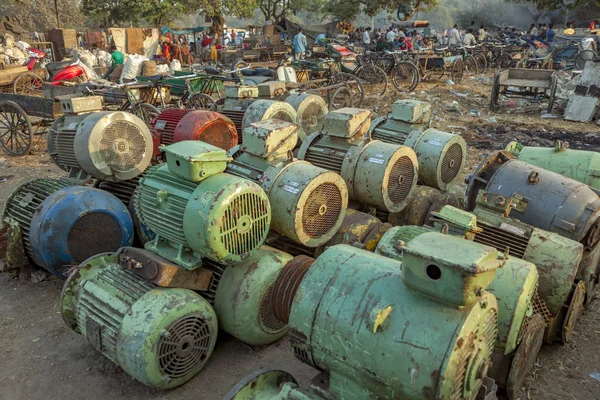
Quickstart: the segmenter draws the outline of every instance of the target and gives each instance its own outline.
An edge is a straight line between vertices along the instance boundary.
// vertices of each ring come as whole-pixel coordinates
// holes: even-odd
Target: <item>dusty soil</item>
[[[91,347],[84,338],[70,331],[63,322],[59,310],[61,282],[53,277],[39,283],[31,282],[29,274],[14,275],[4,272],[0,277],[0,385],[0,399],[73,399],[102,400],[106,399],[191,398],[199,400],[220,399],[237,382],[251,372],[264,368],[277,368],[289,371],[305,384],[317,373],[293,358],[287,339],[262,348],[248,346],[221,332],[216,349],[204,370],[187,384],[168,392],[154,391],[135,381]],[[600,151],[600,128],[595,124],[572,123],[558,119],[540,119],[545,104],[510,102],[497,113],[488,113],[490,81],[466,78],[461,85],[448,85],[441,81],[420,85],[414,94],[399,95],[388,90],[386,96],[367,99],[366,105],[381,115],[388,113],[392,102],[399,98],[417,98],[432,102],[435,114],[433,127],[462,134],[469,144],[467,173],[471,173],[490,150],[500,149],[514,139],[525,144],[551,146],[556,139],[568,141],[572,148]],[[532,374],[519,394],[519,399],[600,399],[600,382],[589,375],[600,370],[600,302],[596,301],[582,317],[576,327],[573,342],[564,346],[554,345],[543,348]],[[64,174],[50,162],[43,140],[39,140],[31,156],[18,158],[0,157],[0,205],[4,203],[10,192],[19,184],[34,177],[57,177]]]

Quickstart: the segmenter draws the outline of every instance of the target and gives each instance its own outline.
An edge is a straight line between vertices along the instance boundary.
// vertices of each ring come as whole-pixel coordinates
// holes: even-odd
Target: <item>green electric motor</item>
[[[416,152],[419,164],[419,184],[430,186],[444,191],[456,183],[460,177],[460,173],[463,169],[466,158],[466,143],[462,137],[458,135],[433,129],[427,129],[431,115],[429,104],[417,101],[399,100],[392,105],[392,111],[388,116],[376,119],[370,124],[369,134],[372,139],[379,140],[383,142],[409,146]]]
[[[298,152],[298,158],[309,162],[317,166],[339,173],[347,183],[350,199],[360,204],[390,212],[399,212],[406,206],[408,198],[416,186],[418,174],[418,161],[415,153],[410,147],[391,144],[365,138],[369,127],[371,116],[370,111],[351,108],[344,108],[329,113],[325,118],[322,131],[311,134],[302,144]]]
[[[185,289],[157,288],[134,273],[119,266],[116,253],[104,253],[87,260],[70,275],[63,288],[61,299],[61,311],[66,324],[74,331],[86,337],[96,349],[140,382],[158,389],[168,389],[184,384],[197,374],[205,365],[214,349],[218,327],[217,318],[210,304],[195,292]]]
[[[272,209],[271,229],[276,232],[308,247],[317,247],[330,240],[340,227],[348,205],[348,193],[346,184],[339,174],[293,158],[292,152],[298,140],[298,125],[278,120],[266,120],[250,124],[243,132],[243,141],[241,147],[234,147],[229,153],[235,159],[228,164],[227,172],[255,182],[261,186],[268,195]]]
[[[507,145],[506,150],[516,157],[520,160],[562,175],[586,184],[596,189],[600,190],[600,153],[593,151],[589,151],[569,149],[567,143],[557,140],[555,148],[535,147],[524,146],[514,141]]]
[[[218,279],[218,284],[214,301],[214,308],[219,320],[219,327],[248,345],[263,345],[272,343],[284,336],[288,330],[287,324],[280,321],[274,316],[271,304],[273,283],[285,265],[292,259],[291,255],[267,246],[263,246],[249,258],[232,267],[226,268]]]
[[[154,240],[146,243],[145,248],[184,268],[192,270],[202,266],[202,257],[225,265],[232,265],[250,257],[264,242],[270,227],[271,211],[268,196],[260,186],[253,182],[223,172],[231,158],[227,156],[224,150],[200,141],[182,141],[164,148],[168,163],[153,167],[141,178],[134,199],[136,209],[143,224],[156,234]]]
[[[497,336],[497,305],[495,297],[485,290],[505,261],[495,249],[437,233],[426,233],[407,244],[402,262],[345,245],[332,246],[315,260],[304,256],[296,257],[286,265],[273,286],[273,303],[275,315],[282,321],[289,321],[290,329],[289,337],[297,358],[323,372],[320,388],[303,389],[280,386],[267,388],[249,398],[243,395],[257,388],[251,383],[238,388],[227,398],[244,399],[370,399],[379,398],[442,399],[475,399],[481,388],[488,371]]]
[[[494,361],[491,371],[491,376],[500,387],[506,388],[509,398],[514,399],[516,394],[533,365],[543,342],[545,319],[537,306],[538,272],[534,264],[514,257],[509,257],[503,267],[497,270],[493,282],[488,286],[487,290],[495,295],[498,303],[498,338],[494,352]],[[403,244],[408,243],[424,234],[434,231],[434,228],[414,226],[393,227],[384,235],[376,249],[376,253],[401,261],[403,254]]]

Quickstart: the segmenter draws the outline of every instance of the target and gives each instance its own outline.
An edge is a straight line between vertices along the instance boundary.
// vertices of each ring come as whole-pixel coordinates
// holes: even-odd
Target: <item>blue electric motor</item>
[[[71,186],[67,183],[51,179],[35,179],[20,186],[9,196],[2,214],[2,221],[11,220],[17,222],[21,230],[25,251],[32,262],[59,277],[64,278],[70,267],[81,264],[90,257],[105,252],[116,252],[120,247],[132,245],[134,231],[132,219],[125,205],[114,195],[98,189],[82,186]]]

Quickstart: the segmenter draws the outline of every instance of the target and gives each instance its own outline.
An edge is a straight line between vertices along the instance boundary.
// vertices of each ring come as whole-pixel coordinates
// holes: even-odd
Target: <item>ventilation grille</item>
[[[87,322],[91,320],[95,322],[100,326],[101,346],[99,350],[113,362],[118,363],[116,346],[121,324],[125,314],[120,310],[128,309],[147,292],[151,290],[152,286],[133,273],[124,269],[117,265],[109,265],[96,275],[93,287],[118,288],[115,292],[120,300],[120,307],[115,307],[104,299],[96,296],[96,291],[88,291],[84,285],[81,289],[77,304],[77,331],[87,337]],[[129,307],[122,307],[123,303]]]
[[[479,222],[479,227],[482,228],[482,232],[475,235],[474,242],[484,244],[495,248],[499,251],[505,251],[507,246],[509,247],[509,255],[522,259],[524,258],[524,254],[528,245],[529,239],[517,235]]]
[[[190,315],[181,318],[173,323],[167,330],[167,334],[161,336],[157,349],[160,370],[165,375],[173,379],[183,377],[194,371],[204,363],[210,352],[211,332],[210,327],[206,321],[199,316],[194,315]]]
[[[242,137],[242,123],[245,112],[244,111],[224,110],[220,110],[219,113],[231,119],[235,126],[238,133],[239,133],[238,138],[239,143],[241,143]]]
[[[408,135],[404,133],[396,131],[389,130],[382,127],[374,129],[371,136],[373,140],[379,140],[383,142],[388,143],[400,145],[404,145]]]
[[[521,330],[519,334],[519,342],[523,337],[526,332],[534,332],[543,327],[549,324],[552,316],[545,303],[540,297],[538,291],[538,285],[537,283],[531,299],[531,304],[533,311],[531,316],[526,317],[522,325]],[[543,318],[535,318],[538,314]]]
[[[149,146],[140,128],[135,124],[128,121],[121,120],[112,122],[102,131],[99,147],[100,158],[110,169],[122,172],[126,172],[133,169],[143,161],[148,146]]]
[[[307,149],[304,160],[314,165],[334,172],[341,173],[342,167],[344,160],[344,154],[341,154],[341,152],[335,152],[328,149],[317,146],[312,146]]]
[[[443,182],[447,184],[453,181],[460,172],[461,167],[463,159],[462,147],[457,143],[453,143],[450,147],[444,156],[441,165],[441,177]]]
[[[377,219],[384,223],[388,222],[390,214],[390,212],[386,210],[376,209],[375,211],[375,215]]]
[[[411,159],[406,156],[402,156],[394,164],[390,172],[388,184],[388,194],[391,201],[395,204],[402,203],[410,193],[413,186],[413,182],[415,171],[415,167]]]
[[[31,221],[36,210],[47,197],[61,188],[71,186],[68,183],[56,180],[48,179],[37,179],[23,185],[13,193],[13,194],[7,201],[3,218],[9,217],[18,223],[22,233],[22,237],[26,253],[36,264],[41,265],[34,258],[31,248],[29,236],[30,231]]]
[[[237,132],[233,130],[222,120],[217,120],[212,123],[207,124],[195,134],[194,139],[202,141],[225,150],[228,150],[238,144],[238,136]]]
[[[82,216],[76,221],[68,235],[67,245],[69,252],[73,258],[73,262],[78,265],[90,257],[99,254],[107,252],[115,252],[121,247],[122,237],[122,232],[120,224],[112,215],[102,212],[92,212]]]
[[[307,199],[303,209],[302,218],[302,224],[305,232],[309,237],[318,238],[330,232],[338,220],[342,211],[342,196],[338,186],[330,182],[326,182],[317,187],[312,191]]]
[[[168,145],[173,144],[173,139],[176,126],[183,117],[193,110],[189,109],[184,110],[176,109],[170,109],[164,111],[151,122],[151,130],[154,132],[159,134],[161,139],[161,144]]]
[[[272,334],[276,334],[281,332],[287,328],[287,325],[276,318],[273,312],[272,300],[273,284],[268,289],[261,302],[259,313],[259,319],[260,325],[265,332]]]
[[[268,230],[269,213],[270,211],[268,201],[255,193],[242,193],[233,199],[225,211],[223,216],[220,231],[222,242],[229,253],[239,256],[246,254],[258,247],[265,240]]]

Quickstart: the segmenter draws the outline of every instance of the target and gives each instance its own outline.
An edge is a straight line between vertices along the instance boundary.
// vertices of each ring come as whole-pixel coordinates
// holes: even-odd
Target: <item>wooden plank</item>
[[[26,112],[28,116],[40,117],[48,119],[55,119],[62,115],[60,103],[58,100],[49,99],[41,97],[14,94],[0,93],[0,103],[7,101],[12,101],[19,105]]]
[[[24,73],[27,73],[28,71],[27,67],[23,66],[22,66],[18,68],[13,68],[2,70],[0,70],[0,85],[11,85],[16,77]]]

